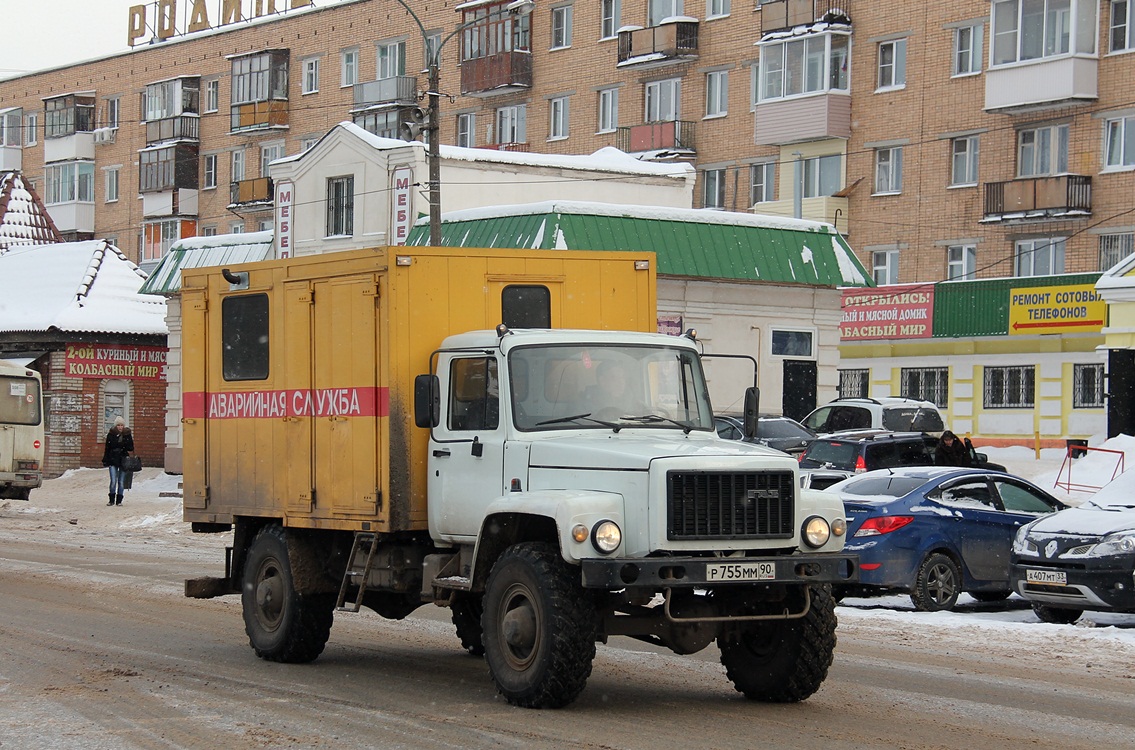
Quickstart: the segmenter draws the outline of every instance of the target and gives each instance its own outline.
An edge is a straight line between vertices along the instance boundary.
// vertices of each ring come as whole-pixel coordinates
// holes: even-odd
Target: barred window
[[[902,396],[932,402],[939,407],[948,407],[948,368],[902,368],[901,374],[900,392]]]
[[[1099,270],[1106,271],[1135,251],[1135,234],[1130,233],[1100,235],[1099,240]]]
[[[839,370],[839,398],[866,398],[868,395],[869,369],[850,369],[848,370]]]
[[[984,408],[1020,408],[1033,407],[1035,400],[1035,367],[1030,365],[1026,366],[984,367]]]
[[[1102,408],[1104,404],[1104,365],[1100,364],[1080,364],[1074,365],[1073,376],[1073,408]]]

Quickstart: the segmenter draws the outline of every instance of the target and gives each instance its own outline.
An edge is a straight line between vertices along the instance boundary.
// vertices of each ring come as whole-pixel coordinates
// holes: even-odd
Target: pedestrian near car
[[[935,464],[941,466],[952,466],[967,467],[971,466],[971,457],[968,449],[957,437],[952,431],[947,430],[943,432],[935,451]]]
[[[120,416],[114,420],[114,425],[108,432],[106,438],[102,464],[109,469],[110,481],[107,506],[121,505],[123,500],[125,475],[128,473],[123,469],[123,459],[132,454],[135,448],[131,430],[126,425],[124,418]]]

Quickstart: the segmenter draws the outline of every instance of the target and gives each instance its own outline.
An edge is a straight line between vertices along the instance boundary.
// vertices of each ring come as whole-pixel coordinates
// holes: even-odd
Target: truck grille
[[[729,473],[673,471],[667,474],[667,539],[672,540],[706,540],[788,538],[793,537],[795,487],[792,472]]]

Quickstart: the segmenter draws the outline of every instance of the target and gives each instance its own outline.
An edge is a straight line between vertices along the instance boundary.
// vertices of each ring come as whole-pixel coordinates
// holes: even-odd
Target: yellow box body
[[[657,330],[655,258],[653,253],[406,247],[378,248],[240,265],[225,270],[247,275],[247,288],[229,283],[218,268],[182,271],[184,519],[192,522],[228,523],[238,516],[279,518],[286,526],[388,532],[427,529],[427,430],[413,426],[413,378],[431,371],[431,355],[449,334],[496,327],[502,320],[502,291],[512,285],[547,287],[550,296],[552,328],[652,331]],[[258,341],[223,341],[222,318],[264,311],[266,324]],[[260,352],[263,365],[231,365],[247,351]]]

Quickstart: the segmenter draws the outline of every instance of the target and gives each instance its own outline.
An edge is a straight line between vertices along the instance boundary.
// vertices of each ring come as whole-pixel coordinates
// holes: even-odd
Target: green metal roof
[[[186,269],[234,264],[263,260],[273,256],[273,231],[263,231],[252,233],[231,234],[189,238],[177,241],[151,272],[139,291],[142,294],[158,294],[169,295],[179,293],[181,288],[181,270]]]
[[[555,201],[536,204],[477,209],[448,213],[443,218],[441,245],[455,247],[632,251],[653,251],[657,254],[658,275],[740,281],[759,281],[829,287],[874,286],[869,274],[843,238],[828,224],[743,213]],[[428,245],[428,221],[418,220],[407,239],[410,245]]]
[[[1035,277],[1014,277],[980,280],[939,282],[935,284],[933,337],[954,337],[1006,335],[1009,331],[1010,301],[1010,291],[1015,288],[1025,288],[1095,284],[1101,273],[1090,273]]]

